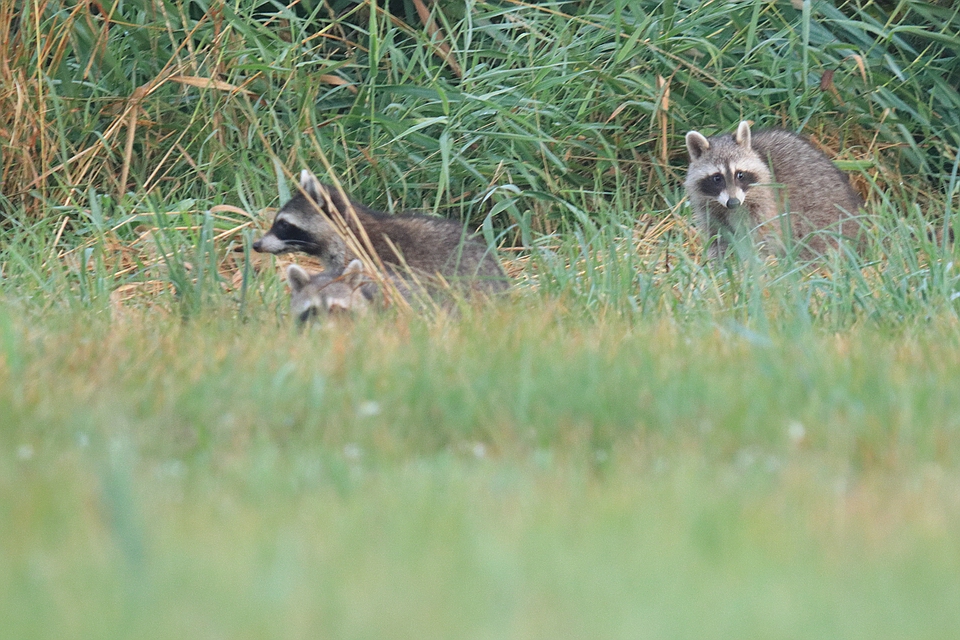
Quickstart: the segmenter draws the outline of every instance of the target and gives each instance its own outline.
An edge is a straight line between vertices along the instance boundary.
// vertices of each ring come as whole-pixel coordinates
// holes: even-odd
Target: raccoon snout
[[[262,248],[261,241],[262,243],[262,238],[257,240],[252,244],[252,248],[257,252],[262,252]]]
[[[729,198],[726,204],[726,208],[731,209],[735,209],[739,207],[741,203],[740,199],[734,198]]]

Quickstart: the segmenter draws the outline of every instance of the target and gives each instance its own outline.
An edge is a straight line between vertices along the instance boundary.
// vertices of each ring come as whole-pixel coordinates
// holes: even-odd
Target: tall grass
[[[566,290],[592,304],[614,300],[618,309],[663,309],[662,295],[699,304],[718,286],[701,272],[679,185],[685,160],[681,134],[694,127],[708,133],[730,129],[741,117],[810,134],[853,175],[874,216],[875,249],[855,265],[834,270],[806,296],[841,295],[849,310],[872,306],[862,301],[931,289],[952,296],[950,275],[934,273],[942,262],[923,225],[951,226],[956,205],[960,110],[956,66],[958,10],[925,2],[879,3],[733,3],[617,2],[565,3],[471,2],[460,8],[414,2],[423,17],[391,15],[386,6],[302,2],[289,7],[206,3],[20,3],[0,1],[0,21],[9,45],[3,53],[3,185],[5,219],[4,274],[9,282],[41,279],[65,295],[90,300],[91,281],[102,295],[125,285],[166,282],[189,301],[223,293],[244,300],[257,266],[236,252],[267,220],[267,211],[289,192],[288,179],[302,167],[335,176],[360,199],[385,209],[419,208],[466,220],[518,260],[510,270],[549,291]],[[877,280],[850,273],[859,264],[884,264]]]

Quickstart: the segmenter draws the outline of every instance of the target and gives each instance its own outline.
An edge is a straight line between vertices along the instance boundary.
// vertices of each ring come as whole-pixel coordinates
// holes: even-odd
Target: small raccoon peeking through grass
[[[708,256],[715,260],[727,252],[731,239],[752,231],[766,253],[774,253],[793,242],[802,242],[802,255],[822,254],[838,236],[857,238],[861,228],[858,216],[862,201],[850,185],[848,178],[821,152],[800,136],[780,129],[763,130],[752,133],[748,122],[742,121],[735,133],[707,138],[695,130],[685,134],[690,160],[685,186],[695,217],[695,223],[709,244]]]
[[[463,225],[441,217],[412,214],[393,215],[375,211],[347,197],[338,189],[320,183],[311,172],[304,170],[301,174],[299,192],[279,209],[269,231],[252,245],[255,251],[276,254],[298,251],[318,257],[332,274],[339,274],[354,258],[360,258],[338,228],[345,226],[368,253],[377,255],[386,267],[409,272],[409,276],[416,280],[441,280],[461,290],[494,293],[508,289],[509,282],[492,251],[474,235],[467,233]]]
[[[287,279],[291,289],[291,299],[290,303],[291,315],[301,324],[322,316],[363,315],[374,309],[383,309],[387,304],[380,284],[366,273],[360,259],[354,259],[339,273],[328,270],[312,275],[296,264],[289,265],[287,269]],[[408,300],[411,294],[410,286],[393,273],[386,275],[394,291]]]

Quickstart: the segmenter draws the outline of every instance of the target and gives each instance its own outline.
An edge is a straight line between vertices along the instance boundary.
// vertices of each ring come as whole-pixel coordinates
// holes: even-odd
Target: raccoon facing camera
[[[784,130],[770,129],[752,132],[748,122],[742,121],[734,134],[707,137],[696,131],[686,133],[686,144],[690,159],[685,185],[697,226],[708,244],[708,256],[715,260],[726,253],[733,239],[740,235],[751,234],[765,253],[778,253],[789,243],[800,242],[800,255],[806,257],[821,254],[840,237],[857,239],[861,231],[860,217],[861,199],[851,186],[847,177],[820,151],[802,137]]]

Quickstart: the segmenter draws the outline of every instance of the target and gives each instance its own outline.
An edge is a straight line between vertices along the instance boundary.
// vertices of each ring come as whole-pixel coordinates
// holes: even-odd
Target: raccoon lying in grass
[[[782,232],[788,230],[791,242],[800,241],[805,245],[801,254],[822,253],[832,238],[839,236],[856,238],[860,231],[860,223],[857,217],[862,201],[850,186],[848,178],[821,152],[804,139],[790,132],[775,129],[758,131],[752,134],[748,122],[742,121],[734,134],[707,138],[695,130],[686,133],[686,144],[690,158],[685,187],[695,215],[696,224],[709,242],[708,256],[715,259],[725,253],[732,237],[739,233],[753,231],[766,252],[777,251],[787,242]]]
[[[316,317],[350,314],[363,315],[374,308],[385,306],[385,300],[379,284],[366,274],[360,259],[354,259],[339,273],[327,270],[312,276],[299,266],[294,264],[287,266],[287,277],[291,290],[291,314],[301,325]],[[388,279],[396,291],[405,298],[410,297],[410,288],[402,279],[393,274],[388,274]]]
[[[344,196],[338,189],[321,184],[313,174],[305,170],[301,173],[300,191],[278,211],[271,229],[252,246],[256,251],[277,254],[299,251],[321,258],[328,272],[339,274],[347,264],[358,257],[331,222],[340,219],[369,253],[372,248],[386,266],[409,271],[413,277],[446,281],[452,285],[469,291],[500,292],[509,287],[509,281],[491,251],[474,236],[466,233],[463,225],[444,218],[411,214],[391,215],[373,210]]]

